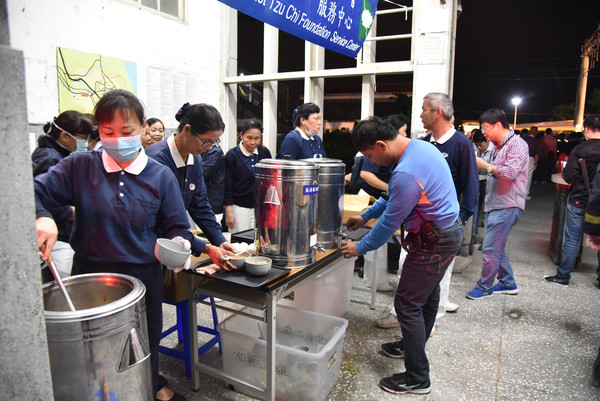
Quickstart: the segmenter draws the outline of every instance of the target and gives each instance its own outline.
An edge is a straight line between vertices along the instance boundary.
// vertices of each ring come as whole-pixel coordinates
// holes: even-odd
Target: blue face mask
[[[142,147],[140,139],[140,133],[139,135],[114,138],[102,138],[101,140],[103,148],[108,154],[110,156],[117,161],[122,162],[128,161],[135,157]]]
[[[88,144],[88,140],[86,139],[79,139],[69,133],[65,131],[64,132],[66,133],[74,139],[76,140],[76,148],[75,152],[78,152],[87,151]]]
[[[75,152],[87,151],[88,142],[87,138],[85,139],[79,139],[75,137],[75,136],[61,128],[55,123],[53,121],[53,125],[54,125],[60,130],[64,132],[72,138],[76,140],[76,148]]]

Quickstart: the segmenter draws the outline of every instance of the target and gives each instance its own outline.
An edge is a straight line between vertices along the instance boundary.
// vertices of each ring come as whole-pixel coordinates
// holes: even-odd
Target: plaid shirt
[[[496,173],[488,177],[484,211],[488,212],[493,210],[517,207],[524,210],[526,201],[527,185],[527,177],[529,161],[529,148],[526,142],[518,135],[511,130],[501,143],[493,150],[489,161],[497,168]]]

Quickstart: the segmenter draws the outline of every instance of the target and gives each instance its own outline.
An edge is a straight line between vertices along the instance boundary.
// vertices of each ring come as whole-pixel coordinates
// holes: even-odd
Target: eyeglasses
[[[201,140],[203,148],[204,147],[212,147],[213,145],[217,145],[220,143],[220,139],[218,139],[214,141],[207,141],[202,138],[199,133],[198,133],[192,129],[192,132]]]

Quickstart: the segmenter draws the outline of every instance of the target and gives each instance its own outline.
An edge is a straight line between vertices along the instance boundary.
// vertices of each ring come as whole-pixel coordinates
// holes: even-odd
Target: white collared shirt
[[[243,155],[247,157],[251,156],[253,154],[258,155],[258,148],[255,148],[253,152],[251,153],[247,151],[244,147],[240,141],[240,144],[238,145]]]
[[[451,139],[451,138],[456,132],[455,128],[451,127],[450,130],[445,133],[439,140],[435,140],[433,133],[432,134],[430,138],[430,142],[433,143],[443,144],[446,142]]]
[[[194,165],[194,158],[192,154],[188,154],[187,163],[184,162],[177,148],[175,141],[175,135],[172,135],[167,138],[167,143],[172,157],[174,161],[177,168],[185,167],[185,165]]]
[[[143,171],[146,166],[148,162],[148,157],[145,153],[143,146],[135,159],[135,160],[124,169],[104,150],[102,150],[102,160],[104,169],[108,173],[118,172],[123,170],[131,174],[135,175],[139,175]]]
[[[303,139],[308,140],[315,140],[314,137],[310,136],[312,137],[307,136],[300,128],[296,128],[297,131],[299,132]]]

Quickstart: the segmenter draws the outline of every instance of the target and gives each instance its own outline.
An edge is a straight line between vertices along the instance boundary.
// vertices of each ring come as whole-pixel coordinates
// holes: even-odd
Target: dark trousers
[[[439,301],[439,284],[446,270],[461,246],[464,231],[461,223],[457,222],[452,226],[439,232],[439,240],[435,243],[430,243],[423,241],[419,249],[409,252],[405,261],[394,304],[401,327],[405,353],[405,366],[408,377],[417,382],[425,382],[429,380],[429,365],[425,350],[425,346],[435,322]]]
[[[108,263],[96,263],[88,261],[75,254],[73,262],[72,275],[86,274],[91,273],[113,273],[129,275],[138,279],[143,283],[146,288],[145,298],[146,314],[148,329],[148,334],[150,353],[153,394],[158,391],[158,350],[162,328],[163,275],[161,266],[158,261],[148,264]]]

